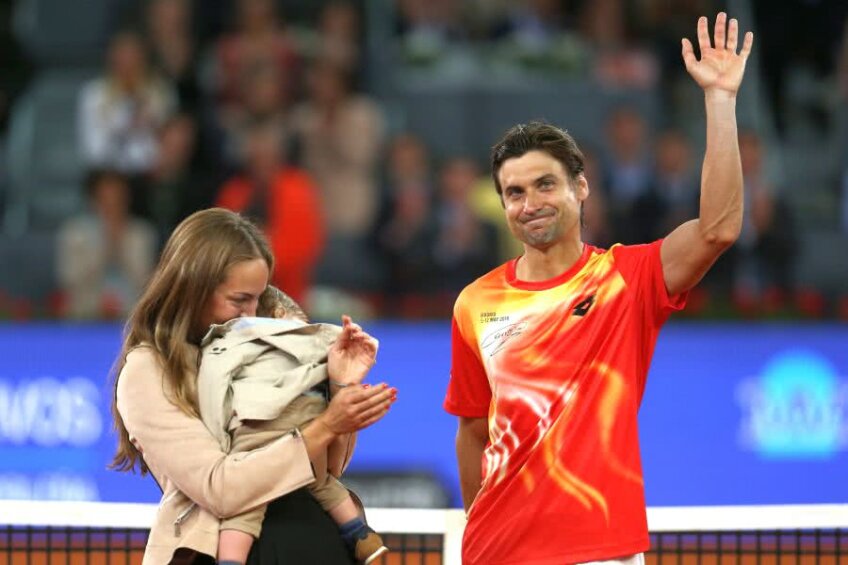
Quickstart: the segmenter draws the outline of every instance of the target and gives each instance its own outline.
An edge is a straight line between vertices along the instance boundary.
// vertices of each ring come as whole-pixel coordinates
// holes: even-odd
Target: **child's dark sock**
[[[357,517],[339,526],[339,530],[342,537],[346,544],[350,547],[355,547],[357,540],[366,536],[369,530],[369,529],[365,522],[361,517]]]

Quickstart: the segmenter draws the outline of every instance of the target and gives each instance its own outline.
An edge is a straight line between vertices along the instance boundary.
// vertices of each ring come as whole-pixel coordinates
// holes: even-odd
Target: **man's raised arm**
[[[710,41],[707,17],[699,18],[697,29],[701,58],[697,60],[690,40],[683,38],[682,43],[682,54],[688,72],[705,92],[707,141],[702,173],[699,218],[685,223],[676,229],[663,241],[661,252],[664,278],[667,290],[672,295],[688,290],[697,284],[723,251],[735,242],[741,230],[743,213],[743,183],[736,124],[736,96],[744,75],[745,65],[753,44],[753,34],[749,31],[745,36],[741,51],[737,54],[738,32],[738,21],[732,18],[728,24],[726,14],[722,12],[716,18],[713,45]]]

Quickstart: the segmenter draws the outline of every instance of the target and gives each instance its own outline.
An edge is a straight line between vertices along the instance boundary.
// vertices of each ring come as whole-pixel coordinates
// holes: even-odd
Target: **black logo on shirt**
[[[572,311],[572,315],[579,316],[581,317],[586,315],[593,304],[594,303],[595,295],[593,294],[588,297],[580,302],[574,307]]]

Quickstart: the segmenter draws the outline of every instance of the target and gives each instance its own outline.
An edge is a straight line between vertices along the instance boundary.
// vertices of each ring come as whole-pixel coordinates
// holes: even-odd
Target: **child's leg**
[[[352,550],[357,561],[368,564],[388,551],[381,537],[368,526],[363,515],[348,491],[340,482],[330,475],[324,475],[322,479],[310,486],[310,490],[325,510],[339,526],[340,533],[345,542]]]
[[[233,517],[222,520],[219,529],[219,537],[217,558],[219,565],[241,565],[246,563],[254,538],[259,537],[266,510],[266,505],[261,505],[255,508]],[[262,446],[279,437],[280,433],[272,427],[273,422],[247,422],[231,431],[232,436],[231,453],[247,452],[251,449]]]
[[[352,499],[348,496],[341,502],[334,507],[328,510],[328,512],[336,524],[340,526],[349,522],[354,519],[361,518],[359,511]]]
[[[253,542],[253,535],[244,532],[232,529],[222,529],[219,536],[217,560],[219,565],[228,564],[237,564],[241,565],[245,564]]]

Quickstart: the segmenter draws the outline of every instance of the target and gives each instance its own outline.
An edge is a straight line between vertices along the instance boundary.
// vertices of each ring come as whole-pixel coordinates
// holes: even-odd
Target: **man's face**
[[[532,151],[518,157],[505,160],[498,174],[508,226],[513,234],[526,245],[539,249],[545,249],[568,238],[570,234],[579,229],[581,203],[588,195],[588,186],[582,174],[572,182],[561,162],[542,151]]]

